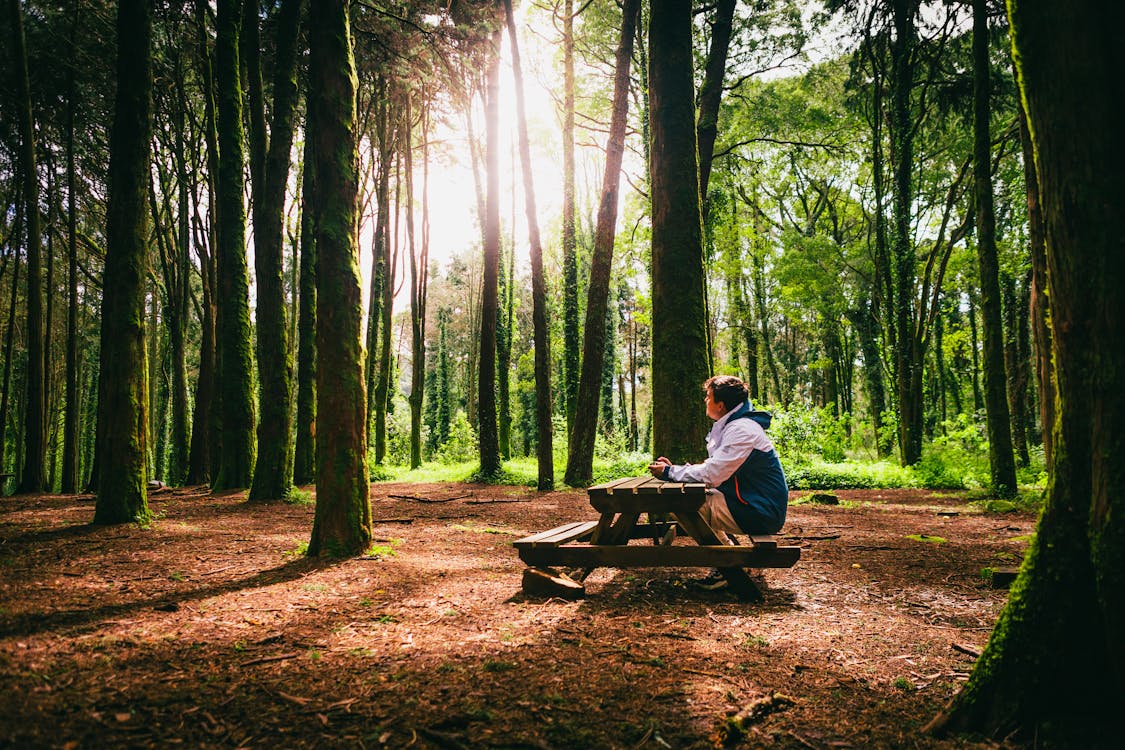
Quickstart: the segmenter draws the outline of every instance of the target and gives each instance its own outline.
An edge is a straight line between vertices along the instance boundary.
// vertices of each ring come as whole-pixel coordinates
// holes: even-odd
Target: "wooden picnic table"
[[[669,482],[646,476],[621,479],[588,488],[590,503],[601,515],[597,521],[573,522],[512,542],[523,562],[530,566],[524,575],[524,591],[548,591],[576,596],[584,594],[584,580],[596,567],[717,567],[737,595],[749,601],[761,599],[763,594],[744,568],[792,567],[800,557],[800,547],[779,545],[775,536],[751,536],[749,545],[724,545],[700,513],[707,487],[700,483]],[[676,535],[690,537],[695,545],[673,544]],[[634,540],[648,540],[648,544],[629,544]],[[640,523],[641,514],[647,514],[647,523]],[[555,568],[570,568],[561,575]]]

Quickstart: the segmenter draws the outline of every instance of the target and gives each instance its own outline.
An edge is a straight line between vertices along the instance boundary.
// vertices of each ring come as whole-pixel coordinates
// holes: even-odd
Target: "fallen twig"
[[[389,518],[385,519],[373,519],[373,525],[384,524],[390,524],[394,523],[399,524],[410,524],[414,522],[415,518]]]
[[[510,503],[518,503],[524,501],[520,499],[482,499],[478,500],[467,500],[465,504],[487,504]]]
[[[467,497],[471,497],[471,493],[458,495],[447,498],[439,499],[434,499],[422,497],[415,495],[400,495],[392,494],[388,495],[389,498],[412,501],[424,503],[444,503]]]
[[[975,658],[979,658],[981,654],[980,650],[972,646],[955,642],[951,642],[951,647],[956,651],[966,654]]]

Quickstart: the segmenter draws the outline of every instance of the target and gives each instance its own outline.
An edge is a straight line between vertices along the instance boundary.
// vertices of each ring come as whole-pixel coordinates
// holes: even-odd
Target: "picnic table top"
[[[658,479],[651,476],[622,478],[590,487],[587,491],[591,496],[600,495],[609,495],[625,493],[638,494],[682,494],[701,495],[706,492],[706,485],[702,483],[690,482],[675,482]]]

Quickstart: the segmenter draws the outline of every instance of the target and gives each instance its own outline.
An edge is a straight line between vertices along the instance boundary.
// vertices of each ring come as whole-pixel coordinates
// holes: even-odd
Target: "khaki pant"
[[[726,534],[744,534],[731,514],[724,496],[718,489],[711,488],[707,490],[704,504],[700,509],[701,514],[706,522],[710,525],[723,544],[732,544]]]

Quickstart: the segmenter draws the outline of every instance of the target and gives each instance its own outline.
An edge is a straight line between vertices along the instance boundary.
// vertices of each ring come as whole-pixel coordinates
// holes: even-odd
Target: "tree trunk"
[[[362,554],[371,544],[371,512],[366,464],[366,439],[362,331],[362,293],[358,262],[357,227],[358,163],[355,112],[356,72],[352,52],[347,0],[325,0],[317,5],[317,22],[310,24],[310,69],[308,137],[312,138],[311,155],[315,182],[317,270],[317,349],[318,355],[317,500],[313,531],[308,547],[308,555],[335,557]]]
[[[75,144],[75,115],[78,108],[75,67],[69,65],[67,75],[66,145],[67,173],[67,208],[68,300],[66,350],[66,407],[63,432],[64,436],[61,490],[65,495],[78,492],[78,448],[80,424],[79,394],[78,385],[79,378],[78,319],[79,300],[78,293],[77,238],[77,178]],[[73,49],[76,45],[80,14],[78,0],[74,1],[70,44]],[[3,413],[0,411],[0,430],[3,430]],[[0,466],[2,466],[2,451],[0,451]]]
[[[293,445],[291,433],[292,376],[283,267],[285,199],[298,103],[297,82],[298,35],[302,0],[283,0],[278,13],[273,93],[272,123],[268,139],[265,131],[265,112],[257,50],[247,60],[251,97],[251,142],[258,145],[251,149],[254,237],[255,243],[257,356],[259,379],[259,420],[257,438],[257,457],[249,500],[286,498],[291,492]],[[245,20],[255,29],[251,41],[257,38],[257,0],[246,0]]]
[[[911,93],[914,83],[914,51],[917,45],[915,22],[919,0],[893,0],[894,41],[891,46],[891,126],[892,208],[893,220],[890,245],[893,262],[894,288],[893,323],[895,330],[895,368],[899,423],[898,428],[900,459],[903,465],[914,465],[921,458],[923,412],[921,363],[914,329],[913,316],[916,274],[915,251],[911,237],[911,218],[913,206],[914,128],[911,113]]]
[[[1027,404],[1029,372],[1026,349],[1021,346],[1021,332],[1026,333],[1028,312],[1027,297],[1022,291],[1017,292],[1017,282],[1012,274],[1004,272],[1001,276],[1004,319],[1004,356],[1007,378],[1006,387],[1009,409],[1011,431],[1016,458],[1020,467],[1027,467],[1030,462],[1027,431]]]
[[[705,456],[706,415],[695,395],[708,372],[707,325],[705,301],[701,214],[693,101],[691,27],[691,3],[686,0],[674,0],[654,6],[649,28],[652,234],[652,303],[653,329],[652,380],[654,453],[689,462]]]
[[[569,436],[568,461],[564,480],[570,486],[585,486],[592,483],[593,476],[592,463],[594,454],[600,382],[602,378],[606,333],[605,321],[607,313],[617,215],[619,185],[627,123],[630,70],[640,0],[626,0],[623,7],[622,27],[617,50],[612,113],[589,283],[583,348],[584,352],[573,425]]]
[[[215,53],[217,90],[217,126],[219,157],[217,181],[218,247],[217,345],[219,410],[217,416],[220,441],[217,470],[212,483],[212,490],[242,489],[250,486],[254,460],[254,419],[249,282],[245,238],[245,210],[243,198],[243,116],[238,39],[240,32],[239,0],[218,0]]]
[[[416,254],[414,216],[413,149],[411,133],[412,125],[412,100],[408,93],[406,103],[404,133],[405,141],[403,149],[406,168],[405,173],[407,194],[406,215],[410,264],[410,276],[411,288],[410,301],[412,344],[410,408],[411,412],[410,463],[411,468],[417,468],[421,465],[422,431],[422,410],[424,397],[425,367],[425,336],[428,260],[428,246],[426,226],[423,219],[422,237],[420,253]],[[428,121],[424,102],[420,119],[423,142],[423,173],[428,176]],[[426,196],[428,189],[425,175],[423,181],[423,216],[427,215]]]
[[[1035,344],[1035,360],[1039,408],[1045,463],[1050,467],[1052,459],[1052,443],[1056,410],[1056,396],[1053,365],[1051,359],[1053,346],[1049,312],[1050,306],[1048,292],[1045,230],[1040,201],[1039,186],[1032,141],[1022,100],[1017,96],[1017,102],[1024,169],[1028,218],[1028,231],[1031,261],[1030,302],[1031,325]]]
[[[523,76],[511,0],[504,0],[515,82],[516,114],[525,196],[525,207],[529,236],[532,284],[538,473],[538,489],[543,492],[554,488],[552,423],[551,418],[550,343],[547,316],[546,284],[543,267],[543,253],[539,230],[524,100]]]
[[[302,159],[304,171],[301,198],[302,203],[300,237],[300,264],[298,330],[297,399],[296,430],[294,456],[294,483],[301,486],[314,483],[317,475],[316,453],[317,379],[316,323],[317,315],[316,183],[313,169],[312,140],[306,131]]]
[[[704,77],[699,90],[699,109],[696,127],[699,168],[699,187],[705,222],[708,211],[708,189],[713,159],[714,147],[717,136],[718,119],[729,47],[732,33],[732,21],[737,0],[717,0],[714,19],[711,23],[711,41],[704,71]]]
[[[564,87],[562,147],[563,165],[562,264],[563,268],[563,336],[564,342],[563,365],[564,386],[562,392],[569,431],[573,429],[578,397],[582,354],[579,348],[580,341],[578,291],[578,266],[576,232],[576,202],[574,145],[575,138],[574,0],[563,0],[563,43]],[[587,357],[591,350],[585,347]]]
[[[152,64],[151,45],[152,5],[145,0],[122,0],[118,7],[117,97],[110,146],[106,255],[103,290],[98,418],[99,468],[98,492],[94,524],[143,523],[148,521],[146,461],[148,368],[145,353],[145,286],[148,271],[147,232],[145,212],[152,134]]]
[[[372,240],[372,256],[367,323],[367,345],[365,371],[368,399],[366,420],[369,444],[376,442],[375,432],[377,381],[379,370],[379,354],[381,350],[381,336],[389,334],[383,327],[383,289],[387,282],[384,249],[387,241],[389,214],[389,181],[390,155],[388,91],[385,79],[379,77],[375,83],[376,102],[374,120],[375,133],[372,148],[372,159],[377,149],[379,161],[379,172],[375,186],[376,222]],[[385,403],[380,405],[378,409],[385,409]]]
[[[1013,732],[1044,747],[1113,747],[1125,701],[1125,645],[1119,636],[1125,626],[1125,505],[1120,489],[1125,482],[1119,447],[1125,442],[1125,348],[1119,344],[1125,320],[1120,291],[1125,281],[1125,248],[1116,227],[1125,209],[1125,163],[1118,143],[1125,123],[1118,103],[1125,94],[1121,79],[1091,75],[1091,71],[1119,70],[1124,62],[1118,37],[1125,18],[1123,7],[1090,1],[1060,4],[1012,0],[1009,5],[1015,61],[1034,146],[1046,236],[1058,394],[1050,483],[1046,504],[1020,573],[989,642],[964,689],[930,728],[942,732],[972,731],[1007,737]]]
[[[4,346],[3,380],[0,386],[0,472],[8,468],[6,459],[8,414],[11,394],[11,381],[16,314],[19,286],[19,272],[21,266],[18,249],[19,244],[18,239],[22,221],[22,206],[17,204],[15,220],[13,226],[11,246],[12,250],[13,272]],[[0,482],[0,491],[4,491],[4,485]]]
[[[486,209],[483,254],[483,279],[479,358],[478,403],[480,473],[484,478],[498,474],[501,468],[497,423],[495,385],[496,323],[498,311],[498,272],[500,248],[499,204],[500,200],[499,171],[499,73],[502,32],[498,27],[491,35],[485,96],[486,124]]]
[[[992,487],[994,494],[1003,497],[1013,496],[1017,490],[1013,449],[1006,388],[1007,380],[1004,359],[1003,327],[992,193],[990,119],[990,77],[987,10],[987,0],[973,0],[974,113],[974,171],[977,243],[984,342],[984,380]]]
[[[46,428],[45,423],[45,364],[39,192],[33,117],[23,20],[19,0],[9,0],[12,35],[16,102],[20,140],[19,164],[23,175],[27,246],[27,299],[26,303],[27,343],[26,395],[23,468],[20,473],[17,493],[36,493],[46,490],[44,466]]]

